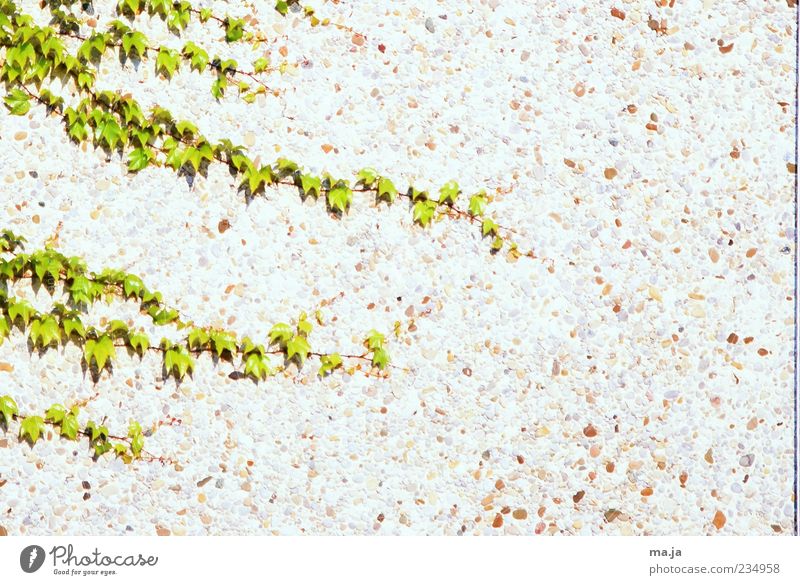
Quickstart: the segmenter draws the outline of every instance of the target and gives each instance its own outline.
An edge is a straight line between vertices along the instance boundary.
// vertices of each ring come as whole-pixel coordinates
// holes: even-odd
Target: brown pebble
[[[727,342],[731,344],[736,344],[738,341],[738,335],[734,333],[730,333],[728,337],[727,338]]]
[[[604,175],[607,180],[610,180],[616,177],[618,173],[616,169],[612,167],[610,168],[606,168],[604,171]]]
[[[612,7],[611,12],[612,17],[613,17],[617,18],[621,20],[625,20],[625,13],[622,11],[614,7]]]
[[[199,481],[198,481],[196,485],[201,488],[207,484],[212,478],[213,477],[209,476],[203,479]]]
[[[605,512],[604,515],[606,522],[612,522],[615,520],[622,514],[621,511],[614,509],[610,509]]]
[[[492,527],[497,528],[499,528],[503,526],[503,518],[501,514],[496,514],[492,523]]]
[[[582,500],[585,495],[585,491],[581,490],[576,493],[572,498],[574,503],[578,503]]]
[[[495,482],[495,487],[497,490],[501,490],[505,488],[505,483],[503,482],[504,481],[500,479]]]
[[[232,227],[228,219],[224,219],[218,222],[218,232],[223,233]]]
[[[732,43],[726,46],[723,45],[719,46],[719,51],[724,54],[730,53],[734,47],[734,43]]]
[[[156,526],[156,532],[158,536],[170,536],[171,533],[169,529],[160,526]]]
[[[758,351],[758,355],[763,357],[764,356],[768,355],[768,350],[764,348],[759,348]]]
[[[82,481],[82,486],[84,490],[89,490],[91,487],[90,483],[87,481]]]
[[[712,522],[715,527],[718,530],[722,529],[726,522],[726,518],[725,514],[721,511],[717,510],[713,518]]]
[[[512,515],[514,519],[519,520],[523,520],[527,519],[528,515],[527,511],[524,509],[517,509],[513,511]]]
[[[583,430],[583,434],[588,437],[595,437],[597,434],[597,430],[592,426],[594,425],[588,424]]]
[[[615,463],[613,462],[609,462],[606,464],[606,468],[605,468],[608,473],[612,473],[615,469]]]
[[[365,42],[365,40],[364,36],[358,33],[357,33],[353,35],[352,39],[351,39],[353,44],[357,46],[363,46]]]
[[[467,376],[470,377],[472,376],[472,372],[471,368],[467,367],[466,367],[462,369],[462,373]]]
[[[4,526],[0,525],[0,537],[8,536],[8,534],[7,530]]]
[[[705,461],[710,464],[713,464],[714,462],[712,450],[710,447],[705,454],[704,457]]]
[[[747,250],[746,255],[747,258],[751,258],[757,253],[757,249],[756,248],[752,248]]]
[[[651,487],[647,487],[643,489],[640,492],[642,496],[647,497],[652,495],[654,491]]]

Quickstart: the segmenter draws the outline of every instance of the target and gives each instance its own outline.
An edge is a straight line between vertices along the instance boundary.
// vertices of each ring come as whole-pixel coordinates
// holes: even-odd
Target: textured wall
[[[255,15],[258,29],[277,39],[268,48],[272,60],[302,64],[264,78],[281,96],[261,96],[251,106],[231,95],[217,103],[210,94],[211,75],[183,71],[166,83],[146,60],[137,68],[105,58],[98,83],[193,120],[208,138],[230,137],[266,162],[285,155],[312,169],[350,177],[365,165],[435,193],[444,181],[457,178],[466,195],[483,188],[497,198],[489,207],[537,259],[492,256],[474,225],[446,219],[425,230],[413,225],[406,201],[388,208],[359,193],[344,219],[331,219],[321,202],[301,202],[294,189],[280,188],[246,204],[224,166],[214,165],[191,185],[166,168],[127,175],[125,161],[70,144],[59,122],[37,106],[22,118],[0,113],[0,225],[28,237],[32,250],[51,238],[63,254],[84,256],[95,271],[110,265],[137,273],[198,324],[220,326],[262,341],[270,327],[335,298],[309,339],[315,347],[357,354],[368,329],[385,331],[395,366],[387,380],[340,372],[319,380],[313,360],[259,384],[230,378],[231,366],[200,357],[191,380],[163,380],[158,356],[121,357],[96,385],[82,370],[76,346],[30,354],[24,334],[17,331],[0,348],[0,393],[11,393],[26,412],[89,398],[85,413],[123,430],[131,417],[149,426],[176,416],[183,424],[161,427],[146,441],[148,451],[175,459],[179,465],[89,459],[85,445],[52,438],[31,448],[17,443],[15,425],[0,440],[0,524],[10,534],[328,534],[788,534],[792,532],[794,227],[793,199],[795,9],[782,2],[614,2],[344,0],[317,4],[318,13],[367,36],[275,15],[270,2],[212,2],[218,14]],[[245,64],[265,54],[244,44],[226,45],[218,28],[193,23],[184,37]],[[121,315],[162,336],[129,302],[93,308],[92,322]],[[158,19],[140,18],[135,24],[162,45],[184,46]],[[53,299],[25,283],[14,291],[46,309]],[[96,1],[98,28],[114,19],[112,1]],[[19,3],[46,23],[36,1]]]

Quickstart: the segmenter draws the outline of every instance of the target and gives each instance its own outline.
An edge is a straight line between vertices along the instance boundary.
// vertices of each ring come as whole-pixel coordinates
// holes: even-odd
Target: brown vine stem
[[[283,91],[273,89],[257,78],[255,72],[241,70],[239,69],[226,69],[231,72],[230,76],[221,70],[221,66],[216,64],[212,61],[209,61],[208,66],[225,74],[228,79],[231,83],[235,83],[234,75],[241,75],[249,78],[277,97]],[[85,41],[89,38],[79,33],[62,32],[58,32],[57,35],[63,37],[73,38],[77,40]],[[118,48],[123,47],[121,41],[111,41],[106,42],[106,46],[114,47]],[[157,47],[147,46],[144,49],[145,53],[158,53]],[[260,73],[273,73],[279,71],[279,68],[273,67],[269,67]]]
[[[165,456],[157,456],[142,448],[142,455],[141,459],[148,462],[158,462],[162,464],[175,464],[178,462]],[[130,445],[132,440],[128,437],[125,437],[109,434],[107,439],[112,439],[117,441],[126,443]],[[16,414],[12,414],[11,417],[16,423],[27,417],[24,415]],[[91,433],[85,429],[81,429],[77,433],[82,436],[91,437]],[[44,424],[52,427],[59,426],[59,424],[44,420]]]

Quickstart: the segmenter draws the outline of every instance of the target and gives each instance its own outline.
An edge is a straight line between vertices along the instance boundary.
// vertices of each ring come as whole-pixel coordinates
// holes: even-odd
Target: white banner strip
[[[345,582],[349,584],[420,581],[424,583],[503,583],[578,582],[593,583],[606,576],[615,583],[670,582],[695,582],[800,583],[800,548],[797,537],[778,537],[592,537],[549,538],[511,537],[500,538],[388,537],[200,537],[190,538],[126,537],[14,537],[0,538],[0,584],[101,582],[115,585],[153,583],[222,583],[234,580],[263,583]]]

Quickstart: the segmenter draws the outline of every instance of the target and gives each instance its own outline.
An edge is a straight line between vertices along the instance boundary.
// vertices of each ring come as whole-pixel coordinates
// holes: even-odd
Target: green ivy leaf
[[[219,99],[223,97],[226,89],[228,85],[228,81],[224,74],[219,74],[213,83],[212,82],[211,92],[214,98]]]
[[[210,335],[210,339],[213,345],[214,353],[221,357],[224,351],[228,351],[231,356],[235,355],[237,352],[237,344],[236,339],[232,334],[225,332],[215,332]]]
[[[209,57],[207,52],[193,42],[189,41],[185,45],[183,49],[183,55],[190,58],[190,68],[199,72],[203,72],[209,63]]]
[[[284,16],[288,13],[288,9],[289,7],[288,2],[287,2],[283,0],[278,0],[275,6],[275,10]]]
[[[313,197],[319,197],[321,190],[321,178],[310,175],[302,174],[299,177],[301,189],[305,195],[309,195],[313,190],[314,194]]]
[[[176,51],[163,46],[159,48],[156,60],[156,72],[162,72],[168,80],[173,76],[179,65],[179,61],[180,57]]]
[[[374,351],[372,359],[372,365],[376,367],[380,370],[386,369],[390,361],[389,355],[386,350],[382,348]]]
[[[61,325],[67,338],[74,334],[81,339],[85,339],[86,331],[82,321],[77,317],[68,317],[63,319]]]
[[[225,35],[226,42],[235,42],[241,39],[243,35],[244,21],[241,19],[234,19],[230,17],[226,17],[224,24],[226,34]]]
[[[306,359],[310,350],[310,346],[306,338],[301,335],[296,335],[289,340],[286,346],[287,356],[287,360],[291,360],[295,357],[299,358],[299,363],[302,365]]]
[[[63,419],[60,426],[60,435],[72,440],[76,440],[80,429],[78,421],[76,416],[72,414],[66,414]]]
[[[437,202],[428,200],[420,200],[415,203],[412,209],[413,216],[413,220],[418,223],[423,227],[425,227],[431,222],[437,206]]]
[[[36,443],[41,435],[45,432],[45,424],[43,419],[38,416],[27,416],[21,423],[19,435],[20,439],[22,439],[27,435],[32,445]]]
[[[192,358],[187,352],[185,348],[178,346],[174,346],[165,352],[164,363],[167,374],[174,374],[178,380],[182,380],[187,373],[193,371],[194,365]]]
[[[383,348],[383,344],[385,343],[385,336],[379,332],[373,329],[368,332],[366,340],[367,347],[372,351],[375,351]]]
[[[122,45],[123,53],[127,56],[134,54],[140,57],[144,57],[146,53],[147,39],[145,35],[138,31],[129,31],[124,34],[122,38]]]
[[[267,358],[257,353],[252,353],[247,356],[245,363],[244,370],[245,375],[250,376],[256,380],[265,379],[270,372],[269,363]]]
[[[262,57],[258,59],[253,63],[253,69],[255,74],[257,74],[265,71],[269,68],[270,64],[270,60],[266,57]]]
[[[16,322],[18,318],[21,318],[26,326],[27,326],[32,315],[36,313],[35,309],[31,306],[29,302],[24,300],[19,300],[14,302],[9,301],[7,311],[12,323]]]
[[[133,349],[141,356],[147,351],[150,346],[150,342],[148,336],[142,332],[134,333],[128,336],[128,345]]]
[[[481,216],[484,214],[486,205],[486,194],[485,190],[484,190],[470,197],[469,206],[468,210],[470,214],[474,216]]]
[[[90,433],[90,441],[93,442],[98,441],[102,442],[106,442],[109,436],[109,432],[106,426],[98,426],[94,421],[89,420],[86,425],[85,430]]]
[[[134,457],[140,457],[142,451],[144,446],[144,436],[140,433],[131,438],[131,451]]]
[[[41,348],[48,347],[53,341],[60,341],[61,331],[56,319],[50,314],[40,318],[34,319],[31,324],[30,334],[29,336],[35,348],[38,344]]]
[[[504,240],[498,236],[496,236],[493,241],[491,245],[491,250],[496,251],[494,252],[498,251],[502,248],[504,241]]]
[[[129,157],[128,170],[131,172],[137,172],[147,167],[154,158],[154,155],[152,150],[148,148],[136,148],[129,153]]]
[[[440,189],[439,194],[439,204],[448,204],[454,205],[457,198],[460,192],[460,189],[457,182],[451,180],[443,185]]]
[[[11,396],[5,395],[0,397],[0,413],[3,416],[6,426],[10,423],[13,417],[18,414],[18,407],[14,399]]]
[[[493,220],[489,218],[485,218],[482,223],[482,234],[484,237],[490,234],[497,235],[499,227]]]
[[[20,89],[15,88],[10,90],[4,99],[4,103],[12,115],[25,115],[30,109],[29,95]]]
[[[320,356],[321,366],[318,373],[322,378],[337,368],[342,366],[342,357],[337,353],[332,353],[334,354]]]
[[[96,340],[90,339],[85,342],[84,349],[84,356],[87,364],[91,365],[92,357],[95,361],[99,370],[102,370],[108,362],[116,357],[115,347],[110,336],[104,334]]]
[[[305,336],[309,335],[313,329],[312,323],[307,320],[307,316],[304,312],[300,317],[298,322],[297,329],[299,333]]]
[[[293,331],[290,325],[281,322],[274,325],[269,332],[269,339],[270,345],[277,343],[282,347],[285,347],[289,340],[291,340],[293,336]]]
[[[370,167],[362,169],[357,176],[357,180],[362,183],[366,187],[371,187],[375,183],[378,178],[377,171]]]
[[[352,191],[348,186],[338,182],[336,185],[328,191],[327,198],[328,203],[331,209],[342,213],[346,212],[352,200]]]
[[[63,405],[57,403],[52,405],[45,413],[45,419],[50,422],[57,424],[61,423],[64,419],[67,413],[67,412]]]
[[[391,203],[396,199],[398,193],[394,185],[390,179],[381,176],[378,181],[377,196],[378,200],[384,199]]]

